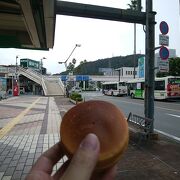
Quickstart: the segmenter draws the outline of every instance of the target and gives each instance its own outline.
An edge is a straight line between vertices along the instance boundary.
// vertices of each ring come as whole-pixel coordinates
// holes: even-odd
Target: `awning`
[[[54,42],[55,23],[56,19],[55,8],[55,0],[1,0],[0,3],[0,48],[16,48],[39,49],[46,49],[53,48]]]

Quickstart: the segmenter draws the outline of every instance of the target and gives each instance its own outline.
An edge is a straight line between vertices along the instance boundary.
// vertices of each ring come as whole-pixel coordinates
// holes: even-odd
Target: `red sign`
[[[14,85],[13,92],[13,96],[18,96],[19,94],[18,85],[16,85],[18,84]]]

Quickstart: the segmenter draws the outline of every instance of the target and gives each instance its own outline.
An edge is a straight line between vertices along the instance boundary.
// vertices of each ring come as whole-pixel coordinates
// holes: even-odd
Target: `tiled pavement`
[[[59,108],[61,109],[61,112],[65,112],[64,106],[58,108],[53,97],[24,96],[14,97],[4,100],[0,102],[0,180],[19,179],[25,179],[25,178],[32,166],[40,155],[50,147],[60,140],[59,131],[61,119]],[[2,133],[3,128],[8,129],[7,124],[15,120],[15,118],[29,107],[37,98],[39,98],[38,102],[30,109],[26,113],[19,117],[19,120],[14,123],[12,128],[6,133]],[[52,171],[56,171],[60,167],[65,158],[59,162],[57,164]],[[71,103],[68,107],[72,107]]]

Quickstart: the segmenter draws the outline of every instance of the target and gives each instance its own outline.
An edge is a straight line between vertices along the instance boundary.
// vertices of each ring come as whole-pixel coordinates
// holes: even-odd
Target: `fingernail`
[[[93,150],[93,151],[97,149],[98,143],[98,139],[96,135],[92,134],[88,134],[83,140],[81,143],[80,147],[84,148],[82,149],[92,150]]]

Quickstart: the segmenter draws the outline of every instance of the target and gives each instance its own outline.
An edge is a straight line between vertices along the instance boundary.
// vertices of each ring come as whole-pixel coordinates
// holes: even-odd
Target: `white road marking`
[[[156,129],[154,129],[155,131],[168,137],[173,139],[177,141],[180,141],[180,138],[170,134],[164,132]]]
[[[155,108],[166,110],[171,111],[180,112],[179,110],[172,109],[160,107],[159,106],[155,106]],[[144,104],[132,102],[126,101],[121,100],[121,102],[128,103],[129,104],[133,104],[141,106],[144,106]]]
[[[166,113],[167,115],[176,117],[180,118],[180,115],[170,114]]]
[[[179,110],[172,109],[166,108],[155,106],[155,108],[164,109],[162,110],[167,110],[171,111],[180,112]]]

